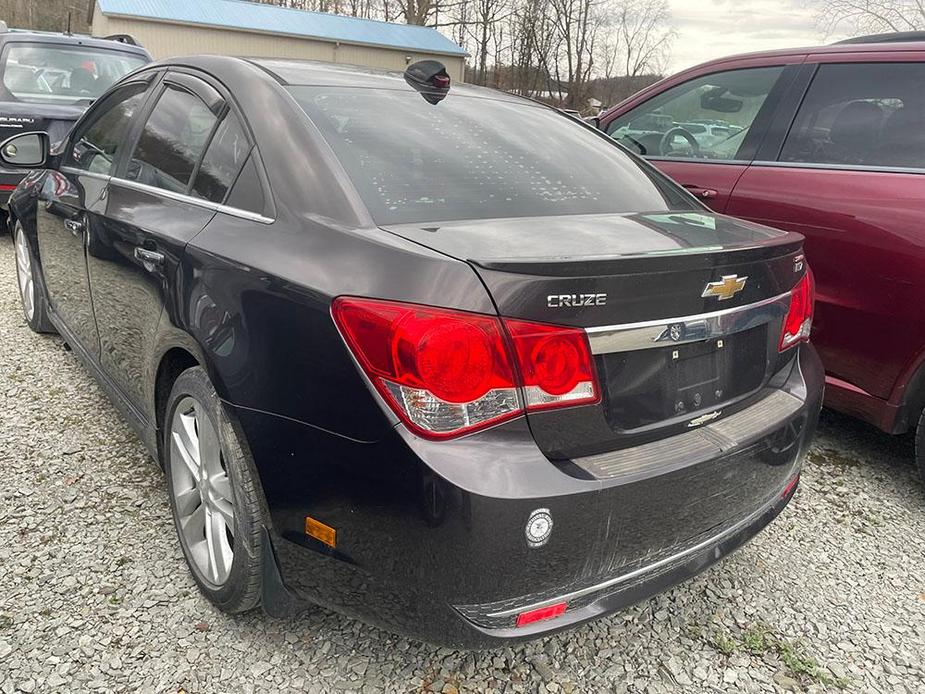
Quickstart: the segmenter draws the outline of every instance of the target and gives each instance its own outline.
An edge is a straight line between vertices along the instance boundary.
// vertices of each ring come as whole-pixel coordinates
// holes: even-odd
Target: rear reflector
[[[432,439],[450,438],[490,426],[522,414],[525,409],[553,408],[596,402],[600,397],[587,337],[582,330],[499,318],[495,316],[380,300],[340,297],[333,302],[332,315],[347,344],[365,374],[404,424],[418,435]]]
[[[17,188],[17,184],[0,184],[0,191],[6,192],[7,191],[13,191]]]
[[[798,473],[792,477],[780,495],[779,499],[784,499],[788,497],[796,488],[800,478],[800,474]]]
[[[533,623],[558,617],[565,613],[567,609],[567,603],[563,602],[549,606],[521,613],[517,616],[516,625],[518,628],[526,626]]]
[[[797,284],[792,290],[790,307],[783,324],[779,347],[781,352],[798,343],[809,340],[811,330],[815,295],[814,277],[808,267],[806,272]]]

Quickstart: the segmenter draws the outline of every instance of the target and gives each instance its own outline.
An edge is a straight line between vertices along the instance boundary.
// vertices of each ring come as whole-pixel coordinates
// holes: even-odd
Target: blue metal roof
[[[323,13],[312,12],[240,0],[96,0],[102,14],[212,26],[217,27],[291,35],[332,41],[398,48],[420,52],[463,56],[467,55],[464,49],[432,28],[391,23]]]

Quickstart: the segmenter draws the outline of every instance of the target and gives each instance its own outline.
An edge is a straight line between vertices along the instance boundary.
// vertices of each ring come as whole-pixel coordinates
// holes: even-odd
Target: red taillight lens
[[[565,613],[567,609],[567,603],[563,602],[557,604],[521,613],[517,616],[516,627],[523,627],[529,624],[558,617]]]
[[[783,351],[800,342],[808,340],[810,335],[812,322],[815,290],[814,281],[811,271],[808,270],[793,289],[791,295],[791,301],[788,313],[784,321],[778,350]]]
[[[384,301],[341,297],[333,303],[333,315],[349,346],[366,373],[392,408],[413,431],[427,438],[445,438],[493,424],[521,413],[522,408],[500,321],[493,317],[457,311]]]
[[[531,323],[504,318],[504,325],[512,339],[523,382],[525,400],[528,409],[536,409],[598,402],[599,394],[589,345],[585,332],[579,329]]]
[[[333,302],[332,314],[353,355],[389,405],[409,428],[425,438],[443,439],[474,431],[521,414],[526,400],[527,409],[559,407],[597,402],[599,393],[587,338],[582,330],[510,320],[480,314],[380,300],[340,297]],[[520,373],[517,379],[505,334],[507,329]]]

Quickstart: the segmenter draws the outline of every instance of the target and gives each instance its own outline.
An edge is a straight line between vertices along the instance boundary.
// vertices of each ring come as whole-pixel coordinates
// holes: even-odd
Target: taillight
[[[807,271],[792,290],[789,310],[784,320],[779,346],[779,350],[783,351],[798,343],[809,339],[812,325],[814,298],[815,291],[814,280],[811,272],[807,267]]]
[[[389,301],[341,297],[333,302],[332,314],[349,347],[367,376],[399,418],[415,433],[430,439],[450,438],[504,421],[523,413],[525,400],[528,409],[568,406],[598,401],[599,395],[586,336],[581,330],[501,319],[486,315]],[[517,371],[507,345],[506,326],[517,358]]]
[[[531,323],[510,319],[504,319],[504,324],[512,340],[522,380],[525,401],[528,410],[598,402],[599,394],[590,349],[585,332],[579,329]]]

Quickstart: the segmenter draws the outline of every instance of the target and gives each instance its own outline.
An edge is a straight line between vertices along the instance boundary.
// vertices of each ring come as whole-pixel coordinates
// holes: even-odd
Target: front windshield
[[[399,90],[292,86],[289,91],[329,142],[377,224],[415,223],[453,220],[658,211],[692,208],[688,197],[618,146],[555,110],[518,100],[452,94],[435,106],[414,92]]]
[[[38,43],[15,43],[8,46],[3,57],[2,73],[4,88],[16,99],[24,102],[69,105],[98,98],[116,81],[129,72],[145,64],[146,60],[141,56],[113,50],[97,50],[80,47]]]

